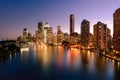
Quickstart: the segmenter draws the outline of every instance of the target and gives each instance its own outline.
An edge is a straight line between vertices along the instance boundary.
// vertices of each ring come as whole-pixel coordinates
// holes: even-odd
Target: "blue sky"
[[[106,24],[110,28],[112,33],[113,33],[113,14],[117,8],[118,9],[120,6],[120,0],[0,0],[0,38],[9,39],[16,39],[16,37],[22,35],[22,30],[25,28],[27,28],[29,32],[31,32],[33,35],[37,29],[37,25],[39,21],[46,22],[50,23],[51,28],[52,26],[55,33],[57,25],[61,25],[62,27],[63,32],[68,32],[69,34],[69,16],[70,14],[74,14],[75,16],[75,31],[79,33],[80,33],[80,29],[81,21],[84,19],[88,19],[86,20],[90,21],[90,32],[93,33],[93,25],[100,21]]]

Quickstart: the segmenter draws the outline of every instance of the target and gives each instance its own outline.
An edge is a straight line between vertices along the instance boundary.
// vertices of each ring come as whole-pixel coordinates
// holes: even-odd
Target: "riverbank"
[[[21,51],[19,50],[21,49],[14,44],[4,45],[5,44],[1,45],[0,46],[0,63],[1,63],[7,60],[10,55],[14,55],[17,51]]]
[[[114,53],[107,52],[103,52],[102,55],[103,56],[116,61],[119,62],[120,62],[120,58],[114,55]]]
[[[117,58],[117,56],[113,56],[106,54],[102,54],[103,56],[109,58],[118,62],[120,62],[120,58]]]

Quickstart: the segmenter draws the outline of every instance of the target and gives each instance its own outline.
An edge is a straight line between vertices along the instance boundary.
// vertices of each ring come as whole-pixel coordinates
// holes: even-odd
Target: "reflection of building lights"
[[[117,62],[118,69],[120,66],[120,62]]]
[[[47,46],[45,45],[43,47],[45,53],[47,50]]]
[[[24,51],[29,51],[29,48],[21,48],[21,53]]]
[[[85,53],[87,51],[83,49],[82,52]]]
[[[80,52],[81,51],[75,48],[71,48],[70,52],[72,56],[73,55],[79,55]]]
[[[106,58],[107,62],[109,59],[107,56]]]
[[[116,61],[112,60],[113,63]]]
[[[12,58],[12,57],[11,53],[9,56],[10,58],[10,62]]]
[[[87,52],[88,58],[90,58],[90,54],[91,56],[90,51]]]
[[[28,55],[29,51],[28,53],[28,50],[23,50],[21,53],[21,60],[23,61],[27,61],[29,56]]]
[[[46,44],[44,44],[43,43],[42,48],[41,50],[43,54],[41,54],[42,56],[41,57],[43,65],[43,69],[46,70],[47,70],[50,64],[51,58],[51,50],[50,52],[51,48],[50,50]],[[48,53],[49,51],[49,55]]]
[[[89,54],[90,54],[90,51],[86,52]]]
[[[117,50],[116,53],[119,53]]]
[[[92,53],[92,59],[96,58],[95,57],[94,53]]]
[[[39,44],[37,45],[36,46],[36,50],[41,50],[41,45]]]
[[[79,57],[78,59],[80,52],[80,50],[75,48],[71,48],[70,50],[70,54],[68,51],[67,56],[67,65],[71,67],[70,68],[74,69],[78,69],[79,65]]]
[[[63,46],[58,46],[59,49],[63,48],[61,47]]]

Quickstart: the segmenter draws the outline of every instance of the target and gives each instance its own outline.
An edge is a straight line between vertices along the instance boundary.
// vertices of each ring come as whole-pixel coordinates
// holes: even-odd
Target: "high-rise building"
[[[89,43],[89,38],[90,28],[89,30],[90,26],[89,20],[88,22],[85,18],[81,23],[81,45],[85,47],[88,47]]]
[[[111,31],[108,27],[107,30],[107,48],[110,49],[112,44],[112,42]]]
[[[43,31],[43,24],[44,23],[40,22],[38,24],[38,31]]]
[[[23,37],[26,37],[24,38],[28,37],[28,32],[27,28],[24,28],[23,31]]]
[[[67,32],[65,33],[64,34],[64,41],[69,42],[70,42],[70,36]]]
[[[89,33],[89,47],[93,47],[93,34],[91,33]]]
[[[22,40],[23,42],[27,42],[28,40],[28,32],[27,28],[24,28],[23,31],[23,35]]]
[[[79,44],[79,34],[76,32],[75,32],[71,34],[70,44],[72,45],[76,45]]]
[[[38,34],[39,42],[42,43],[43,43],[43,39],[44,35],[43,30],[43,24],[44,23],[40,22],[38,24]]]
[[[31,42],[32,40],[32,35],[29,31],[28,36],[28,41]]]
[[[49,27],[51,26],[47,23],[45,23],[44,26],[44,43],[51,44],[53,44],[53,31],[52,27]]]
[[[114,25],[112,26],[114,26],[113,31],[114,29],[113,34],[113,47],[115,51],[120,52],[120,8],[116,10],[113,15],[114,21],[113,19],[114,24],[113,22]]]
[[[104,50],[107,49],[107,25],[103,23],[99,22],[98,23],[94,25],[94,47],[100,50]]]
[[[53,33],[53,45],[57,45],[57,34],[55,33]]]
[[[35,36],[35,42],[36,44],[40,44],[39,37],[38,38],[38,34],[39,36],[38,31],[36,31]]]
[[[74,34],[74,15],[72,13],[70,16],[70,36],[73,32]]]
[[[64,39],[64,34],[61,30],[61,26],[57,26],[57,44],[60,45],[61,45]]]
[[[48,34],[47,36],[48,28],[51,26],[47,23],[45,23],[44,26],[44,43],[47,43],[47,38]]]
[[[53,28],[52,27],[48,27],[47,34],[47,43],[49,44],[53,44]]]
[[[61,26],[59,24],[57,27],[57,32],[60,31],[61,31]]]

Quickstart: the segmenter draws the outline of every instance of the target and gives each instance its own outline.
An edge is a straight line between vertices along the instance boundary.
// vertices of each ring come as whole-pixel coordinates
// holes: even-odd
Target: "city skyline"
[[[61,25],[61,30],[64,32],[68,32],[69,34],[69,26],[70,26],[69,22],[69,18],[70,14],[74,14],[75,18],[75,30],[73,31],[80,33],[81,21],[84,19],[88,19],[86,20],[90,21],[90,32],[93,33],[93,25],[97,23],[99,21],[103,22],[111,29],[112,37],[113,31],[113,14],[115,11],[115,10],[119,8],[120,1],[115,0],[113,1],[105,0],[107,1],[99,0],[98,1],[92,0],[91,1],[85,0],[79,0],[71,1],[65,0],[67,1],[59,0],[61,1],[51,0],[52,1],[46,0],[42,1],[38,0],[34,1],[35,0],[1,0],[0,3],[1,10],[0,19],[0,38],[11,39],[15,39],[19,36],[23,34],[21,34],[24,28],[27,28],[30,33],[35,34],[36,29],[37,31],[37,26],[38,22],[42,21],[43,22],[48,22],[53,29],[53,33],[57,31],[57,26],[60,25]]]

